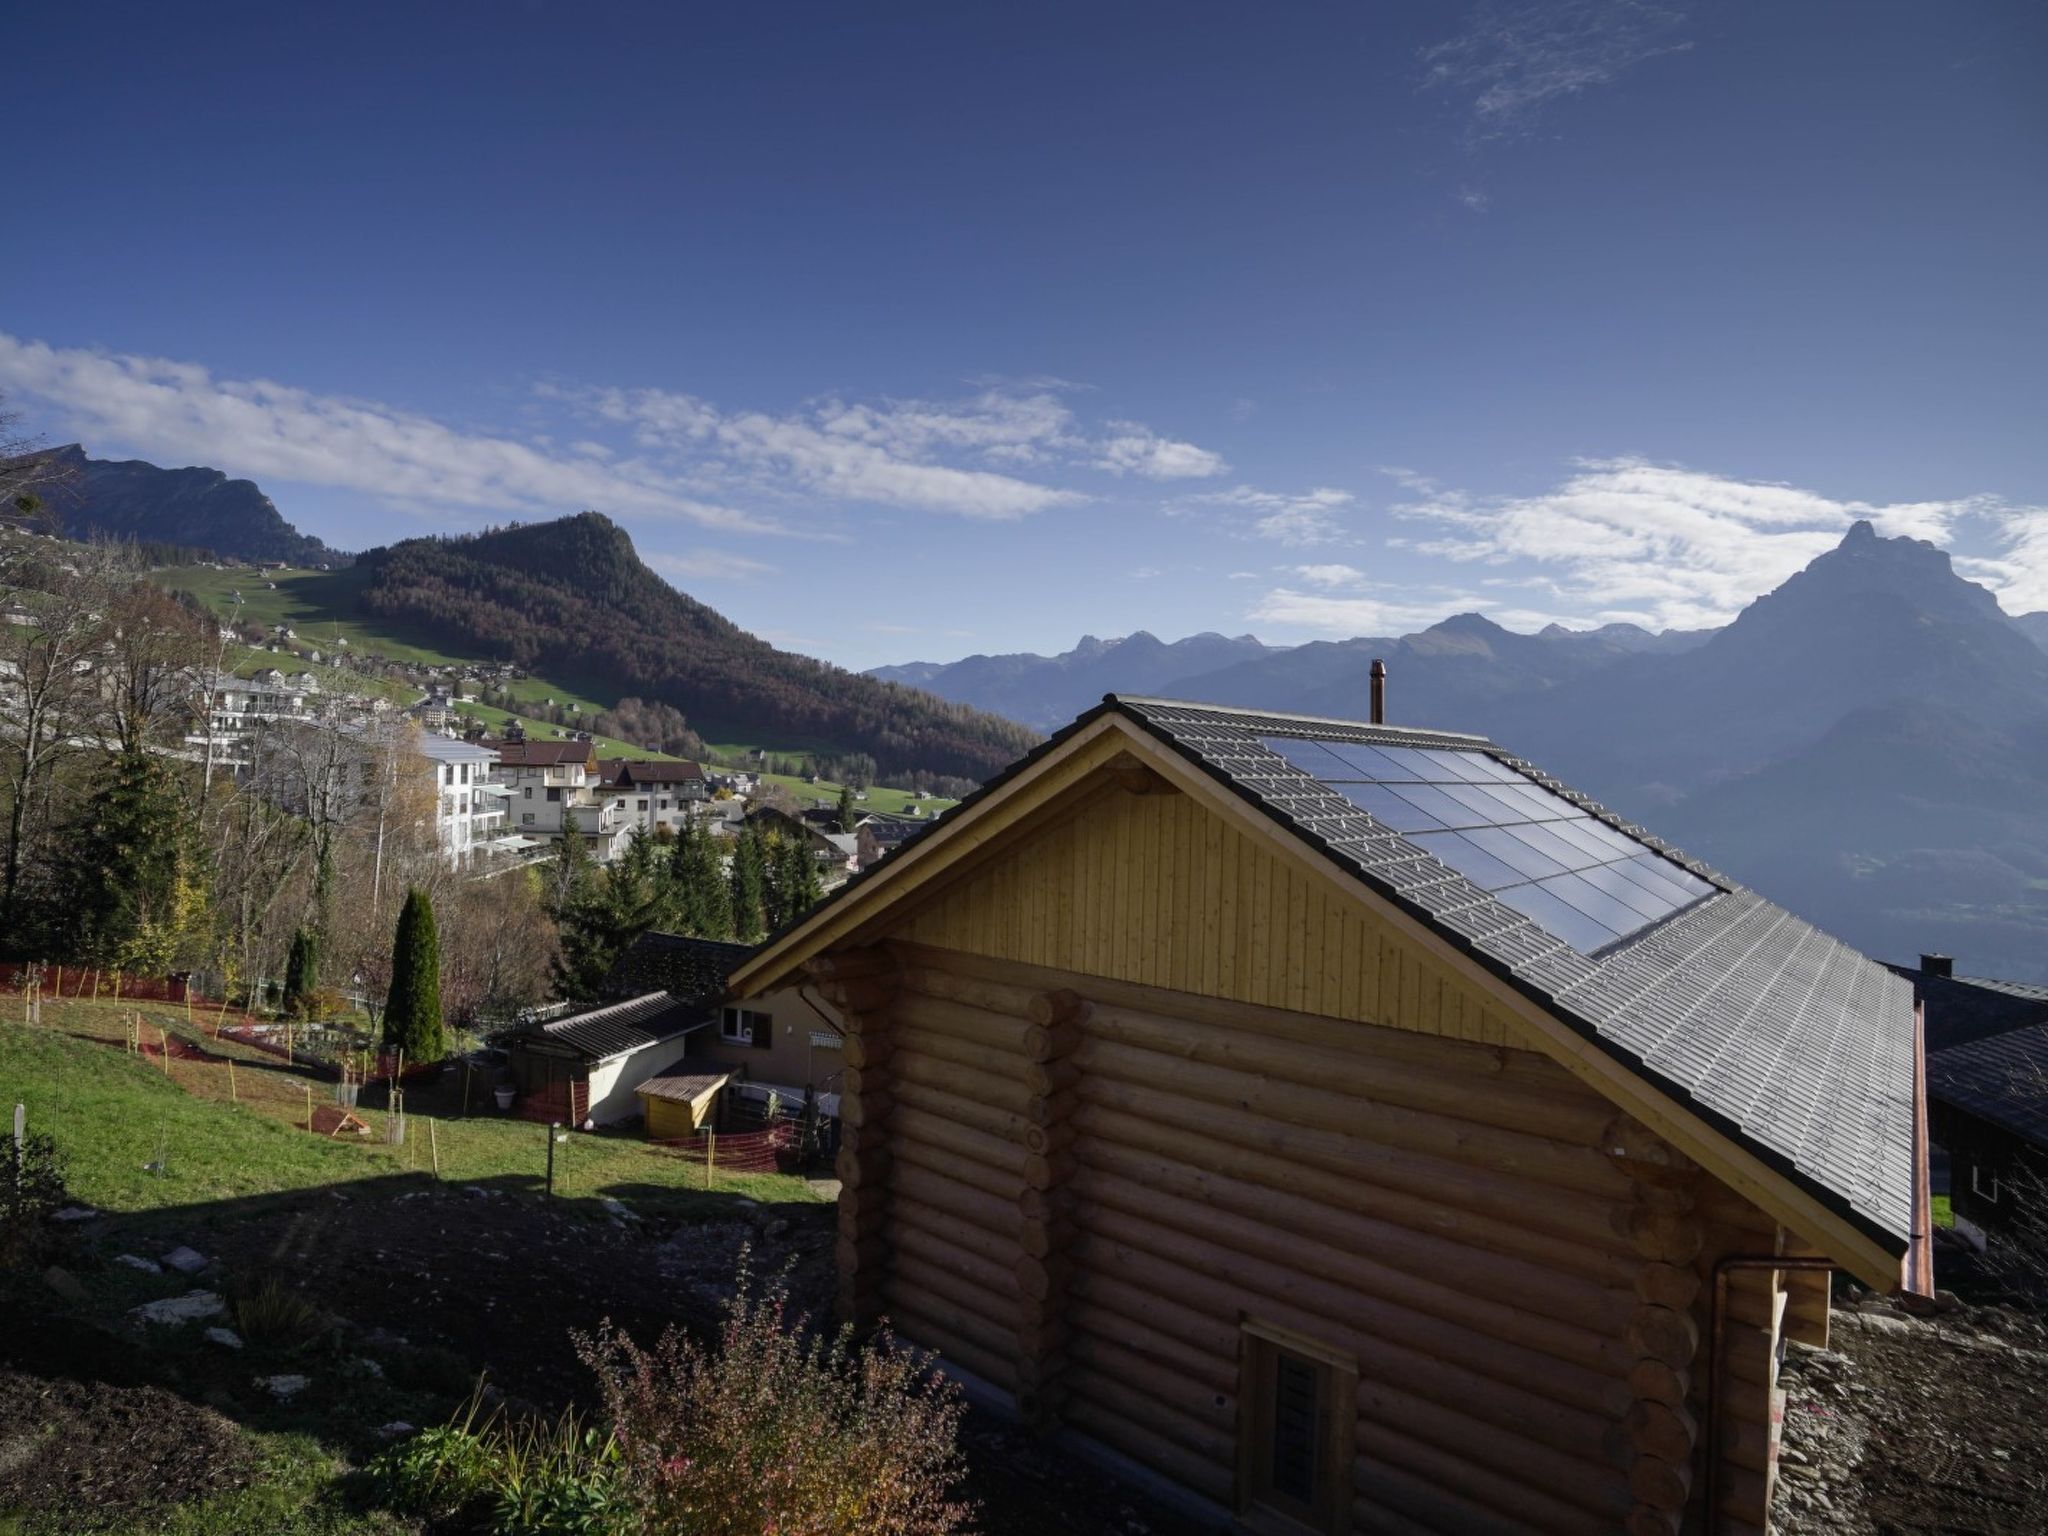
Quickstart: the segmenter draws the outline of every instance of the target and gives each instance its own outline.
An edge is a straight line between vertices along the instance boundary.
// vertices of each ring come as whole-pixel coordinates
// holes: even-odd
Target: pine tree
[[[767,849],[759,826],[751,822],[742,829],[731,863],[730,882],[733,936],[741,942],[756,943],[764,936],[765,904],[768,894]]]
[[[62,901],[50,925],[54,951],[100,964],[153,973],[173,968],[203,937],[206,915],[205,884],[179,788],[161,760],[144,751],[117,754],[102,772],[96,788],[67,829],[65,861],[57,885]]]
[[[767,904],[769,925],[773,929],[779,929],[803,916],[822,897],[822,883],[817,862],[804,836],[792,833],[776,837],[771,844]]]
[[[857,814],[853,786],[848,783],[841,786],[837,806],[837,830],[844,834],[853,833]]]
[[[412,886],[400,915],[394,943],[390,984],[383,1027],[384,1044],[388,1050],[402,1050],[408,1062],[436,1062],[446,1055],[446,1038],[442,1020],[438,937],[432,902],[424,890]]]
[[[732,896],[711,835],[694,817],[683,822],[671,851],[670,866],[673,917],[678,933],[712,939],[729,939],[732,928]]]
[[[318,943],[313,933],[303,926],[295,931],[287,962],[284,987],[283,1006],[286,1013],[296,1015],[308,1009],[318,988]]]

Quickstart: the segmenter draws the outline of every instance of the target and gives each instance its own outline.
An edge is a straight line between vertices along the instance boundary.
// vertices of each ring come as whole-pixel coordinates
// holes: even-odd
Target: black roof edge
[[[1785,1155],[1753,1141],[1732,1118],[1694,1098],[1691,1093],[1605,1037],[1588,1021],[1512,971],[1368,871],[1344,863],[1344,873],[1360,880],[1384,899],[1450,943],[1617,1062],[1724,1136],[1748,1149],[1759,1160],[1886,1250],[1904,1257],[1911,1239],[1898,1237],[1859,1212],[1850,1203],[1803,1172]],[[1298,825],[1138,712],[1124,708],[1123,713],[1182,758],[1268,817],[1293,837],[1335,863],[1340,861],[1326,839]],[[1123,702],[1114,695],[1105,696],[1105,705],[1119,708]]]

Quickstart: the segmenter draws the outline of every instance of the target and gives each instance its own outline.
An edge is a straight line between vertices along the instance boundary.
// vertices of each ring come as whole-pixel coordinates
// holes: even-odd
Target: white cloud
[[[1469,144],[1527,133],[1544,110],[1554,102],[1609,83],[1648,59],[1689,49],[1693,44],[1674,35],[1686,18],[1682,11],[1645,0],[1545,0],[1541,3],[1481,4],[1457,35],[1421,51],[1423,89],[1449,92],[1469,115],[1467,138]]]
[[[1228,466],[1221,456],[1190,443],[1164,438],[1135,422],[1111,422],[1111,430],[1117,434],[1101,443],[1097,465],[1116,474],[1132,473],[1158,480],[1211,477],[1226,472]]]
[[[1307,592],[1282,586],[1265,593],[1247,614],[1250,622],[1303,630],[1336,637],[1397,636],[1419,630],[1455,613],[1480,607],[1473,594],[1378,590],[1341,594],[1328,591]]]
[[[774,573],[777,567],[762,561],[727,551],[700,549],[684,554],[653,552],[642,555],[646,564],[667,576],[692,580],[747,580]]]
[[[1333,488],[1316,488],[1301,494],[1275,493],[1243,485],[1187,498],[1188,503],[1241,510],[1253,514],[1247,531],[1252,535],[1291,547],[1305,547],[1337,541],[1342,532],[1337,515],[1356,501],[1352,493]]]
[[[593,506],[622,517],[681,519],[729,531],[778,532],[775,521],[681,493],[671,478],[641,460],[596,463],[587,455],[567,457],[510,438],[462,431],[388,405],[311,392],[265,380],[225,380],[192,363],[82,349],[62,349],[0,333],[0,389],[48,403],[81,435],[105,439],[170,463],[214,463],[238,475],[264,476],[361,492],[398,504],[426,504],[494,512],[553,515]]]
[[[1354,567],[1339,563],[1298,565],[1292,569],[1297,578],[1314,586],[1327,588],[1357,585],[1365,580],[1364,574]]]
[[[1393,508],[1396,518],[1436,530],[1427,536],[1390,538],[1389,545],[1457,564],[1500,567],[1498,585],[1541,591],[1545,608],[1558,608],[1580,620],[1691,628],[1726,623],[1746,604],[1837,544],[1852,521],[1868,518],[1882,534],[1949,543],[1962,519],[1987,516],[2000,523],[2013,570],[2002,572],[2002,585],[2018,590],[2021,567],[2048,572],[2048,537],[2031,549],[2022,513],[1979,495],[1942,501],[1881,504],[1839,499],[1785,484],[1749,481],[1632,458],[1584,461],[1554,490],[1530,496],[1481,499],[1410,476],[1422,499]],[[2048,575],[2036,589],[2048,596]]]

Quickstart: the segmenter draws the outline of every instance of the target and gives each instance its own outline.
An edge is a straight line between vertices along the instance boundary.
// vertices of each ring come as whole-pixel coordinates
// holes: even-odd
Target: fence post
[[[227,1071],[230,1087],[231,1103],[238,1103],[238,1093],[233,1061],[230,1057],[226,1062]]]
[[[21,1182],[25,1158],[26,1112],[25,1104],[17,1101],[13,1114],[13,1153],[15,1182],[18,1188]]]
[[[707,1133],[705,1189],[709,1192],[713,1187],[716,1141],[716,1130]]]
[[[556,1138],[560,1127],[558,1122],[549,1122],[547,1130],[548,1141],[547,1150],[546,1177],[544,1198],[552,1199],[553,1194],[555,1151]]]
[[[167,1033],[160,1024],[159,1028],[160,1042],[160,1049],[162,1053],[164,1074],[168,1079],[171,1075]]]
[[[429,1125],[430,1158],[434,1178],[438,1181],[440,1177],[438,1161],[438,1149],[436,1129],[436,1121],[430,1117]]]
[[[98,967],[93,970],[93,980],[92,1001],[97,1002],[99,994],[99,979],[100,973]]]
[[[304,1087],[306,1111],[306,1128],[309,1133],[314,1129],[313,1116],[313,1108],[312,1089],[309,1082]]]

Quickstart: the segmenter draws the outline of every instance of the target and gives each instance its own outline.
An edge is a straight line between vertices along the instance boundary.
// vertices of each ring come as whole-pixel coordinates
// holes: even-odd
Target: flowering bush
[[[622,1454],[628,1493],[641,1510],[649,1536],[940,1536],[964,1530],[972,1509],[951,1495],[963,1469],[955,1442],[962,1410],[958,1387],[929,1371],[925,1360],[887,1338],[857,1349],[849,1332],[805,1338],[800,1319],[787,1319],[782,1298],[754,1294],[743,1258],[739,1291],[727,1304],[715,1352],[670,1327],[650,1351],[607,1324],[596,1337],[579,1336],[579,1353],[600,1377],[607,1413]]]

